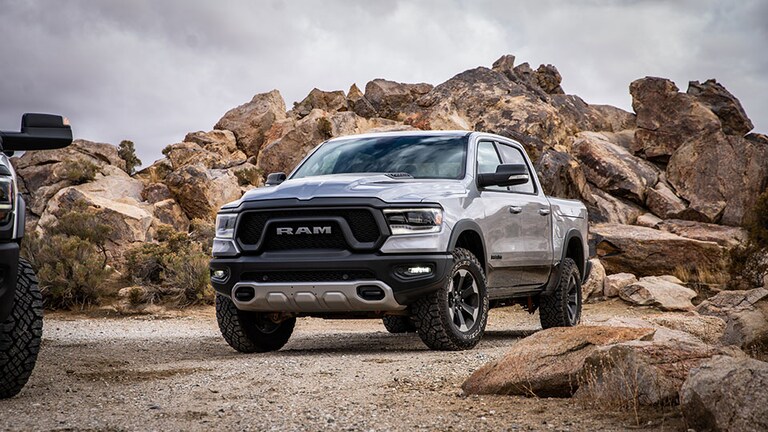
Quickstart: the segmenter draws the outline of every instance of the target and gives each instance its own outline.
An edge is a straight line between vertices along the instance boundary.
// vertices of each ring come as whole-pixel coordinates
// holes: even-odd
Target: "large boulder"
[[[720,131],[720,122],[716,115],[693,96],[679,92],[673,82],[665,78],[646,77],[630,83],[630,93],[633,99],[632,105],[637,117],[637,128],[635,134],[635,152],[641,154],[647,159],[667,161],[677,149],[688,140],[707,135]]]
[[[604,191],[596,187],[590,189],[592,193],[593,204],[588,201],[584,203],[588,207],[590,223],[625,224],[634,224],[637,220],[644,212],[639,205],[624,199],[615,197]]]
[[[641,276],[652,276],[660,274],[673,274],[678,269],[704,270],[716,273],[725,271],[727,264],[727,256],[726,249],[713,242],[690,239],[667,232],[644,227],[615,224],[597,224],[592,227],[591,232],[594,236],[597,254],[609,274],[626,272]]]
[[[54,224],[59,216],[68,211],[80,211],[83,205],[93,210],[98,216],[100,222],[110,226],[112,230],[109,241],[106,246],[111,259],[118,260],[122,258],[122,252],[135,243],[151,241],[152,237],[151,229],[154,219],[153,206],[142,201],[141,193],[144,187],[143,183],[127,175],[122,169],[112,166],[104,167],[105,174],[98,174],[94,181],[80,185],[66,187],[57,192],[51,199],[40,217],[39,226],[42,231]]]
[[[592,196],[591,189],[587,182],[586,178],[582,169],[578,162],[568,152],[552,149],[548,149],[542,153],[536,164],[536,172],[544,190],[547,195],[560,198],[575,199],[579,199],[585,202],[594,204],[595,200]]]
[[[349,110],[354,112],[358,115],[365,118],[376,117],[376,111],[369,101],[365,97],[362,91],[354,84],[352,84],[347,94],[347,105]]]
[[[719,245],[730,249],[745,242],[747,238],[745,230],[740,228],[692,221],[673,219],[669,219],[657,224],[657,228],[687,238],[717,243]]]
[[[599,346],[640,339],[651,339],[655,331],[648,328],[608,327],[598,326],[577,326],[566,328],[552,328],[538,332],[516,343],[504,357],[486,364],[472,374],[461,386],[467,394],[497,394],[554,397],[562,397],[571,396],[578,388],[578,374],[583,367],[585,359],[597,350]]]
[[[185,137],[184,142],[197,144],[207,151],[219,156],[223,162],[212,168],[227,167],[243,163],[248,158],[237,146],[237,141],[234,133],[228,130],[214,130],[206,132],[202,131],[192,132],[188,133]]]
[[[737,98],[714,79],[710,79],[702,83],[695,81],[690,81],[687,94],[691,95],[717,115],[721,122],[724,133],[731,135],[745,136],[754,126]]]
[[[255,95],[250,102],[239,106],[227,112],[217,123],[213,128],[232,131],[236,138],[238,147],[249,156],[256,156],[264,143],[266,134],[275,122],[286,119],[286,110],[285,103],[279,91],[273,90],[269,92]]]
[[[697,296],[696,292],[686,287],[659,277],[650,276],[641,278],[639,281],[628,285],[619,290],[619,297],[623,300],[638,306],[653,306],[665,311],[689,311],[695,309],[691,300]]]
[[[631,409],[635,404],[644,405],[670,405],[676,403],[681,388],[690,370],[698,366],[721,351],[702,342],[675,341],[630,341],[596,348],[585,360],[584,365],[578,376],[579,388],[574,397],[587,399],[593,403],[619,404]]]
[[[166,183],[176,200],[180,204],[188,218],[192,219],[197,218],[208,220],[212,218],[223,204],[239,199],[243,195],[237,179],[229,170],[209,169],[203,164],[187,165],[169,174],[166,179]]]
[[[720,342],[726,345],[736,345],[748,351],[758,351],[763,352],[768,351],[768,288],[757,288],[749,291],[723,291],[701,303],[697,308],[697,312],[703,315],[718,317],[725,321],[726,326]]]
[[[11,160],[19,178],[19,187],[25,198],[28,211],[37,216],[41,215],[51,198],[62,189],[78,183],[76,172],[92,166],[95,173],[101,172],[107,165],[125,170],[125,163],[118,155],[116,146],[77,139],[70,146],[55,150],[26,152],[20,157]]]
[[[718,130],[688,140],[677,149],[670,159],[666,171],[667,179],[679,196],[689,202],[689,211],[685,218],[706,222],[737,226],[743,225],[745,215],[768,184],[768,145],[736,136],[728,136]]]
[[[545,92],[551,94],[565,94],[560,84],[562,80],[562,77],[556,67],[550,64],[545,65],[543,64],[534,72],[534,76],[539,87]]]
[[[633,155],[621,146],[611,143],[604,134],[592,132],[582,132],[577,135],[573,147],[573,152],[575,156],[581,163],[588,181],[605,191],[617,196],[627,198],[640,204],[644,203],[646,189],[655,185],[658,180],[658,170],[651,164]]]
[[[604,282],[604,297],[618,297],[620,290],[627,286],[637,282],[638,280],[635,275],[628,273],[617,273],[617,274],[606,275]]]
[[[688,426],[700,432],[717,431],[726,431],[755,432],[768,430],[768,406],[765,402],[768,398],[768,363],[744,357],[716,356],[691,370],[689,376],[682,387],[680,394],[680,403],[682,412]]]
[[[314,109],[319,109],[328,112],[347,111],[347,101],[343,91],[334,91],[328,92],[314,88],[302,101],[294,104],[293,113],[299,118],[307,116]]]
[[[414,84],[407,84],[381,79],[376,79],[367,83],[365,89],[365,98],[375,110],[380,117],[396,120],[404,120],[408,113],[414,111],[414,102],[422,96],[430,92],[433,87],[431,84],[422,83]]]
[[[589,260],[592,265],[591,271],[589,277],[582,286],[582,300],[585,301],[593,296],[602,296],[603,292],[606,275],[605,269],[599,259],[594,258]]]
[[[654,325],[686,333],[694,336],[705,343],[714,345],[719,343],[725,331],[726,323],[720,318],[713,316],[702,315],[695,312],[690,312],[683,314],[675,314],[667,313],[657,316],[647,318],[647,321]]]
[[[662,219],[678,218],[685,214],[687,207],[687,203],[677,196],[668,184],[664,181],[660,181],[652,188],[646,189],[646,205],[651,212]]]

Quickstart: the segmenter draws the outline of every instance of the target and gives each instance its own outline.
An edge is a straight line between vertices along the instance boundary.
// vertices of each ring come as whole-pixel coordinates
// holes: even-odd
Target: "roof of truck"
[[[388,136],[445,136],[449,137],[466,136],[472,133],[471,131],[451,130],[446,131],[444,130],[407,130],[405,131],[400,131],[378,132],[342,136],[331,139],[328,141],[333,141],[342,139],[353,138],[385,137]]]

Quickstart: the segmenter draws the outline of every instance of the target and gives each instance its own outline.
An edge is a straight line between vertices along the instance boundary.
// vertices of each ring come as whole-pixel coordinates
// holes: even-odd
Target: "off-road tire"
[[[296,318],[290,318],[277,323],[270,321],[265,313],[242,311],[237,308],[230,298],[220,295],[216,295],[216,314],[219,328],[224,338],[229,345],[236,350],[243,353],[250,353],[276,351],[283,347],[289,339],[295,326]]]
[[[580,321],[582,304],[581,279],[579,270],[575,262],[570,258],[565,258],[561,263],[558,278],[558,284],[553,293],[549,295],[543,294],[539,296],[539,306],[540,322],[543,329],[555,327],[569,327],[577,325]]]
[[[443,286],[438,290],[416,301],[411,307],[411,314],[417,327],[417,331],[423,342],[430,348],[436,350],[465,350],[473,348],[479,341],[483,334],[487,323],[489,307],[486,276],[481,265],[471,252],[462,248],[457,248],[453,253],[453,266]],[[477,289],[477,293],[472,295],[472,303],[476,302],[477,316],[470,325],[465,325],[468,329],[462,332],[453,319],[457,316],[455,306],[455,297],[452,304],[451,297],[454,293],[457,278],[461,278],[462,272],[464,276],[461,283],[465,283],[467,273],[472,276],[474,284],[460,290],[464,292],[468,289]]]
[[[411,333],[417,331],[416,326],[410,316],[397,316],[394,315],[390,316],[383,316],[382,321],[384,326],[389,333],[397,334],[404,333]]]
[[[19,260],[18,275],[13,309],[7,320],[0,324],[0,399],[13,397],[20,392],[27,382],[34,368],[40,348],[43,326],[43,303],[36,276],[30,264],[24,260]]]

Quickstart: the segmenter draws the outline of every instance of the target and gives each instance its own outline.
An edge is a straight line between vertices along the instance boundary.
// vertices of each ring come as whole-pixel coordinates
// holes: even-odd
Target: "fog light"
[[[422,266],[414,266],[416,267],[411,267],[407,268],[406,273],[407,274],[417,275],[426,274],[432,273],[432,269],[430,267]]]
[[[403,277],[413,277],[431,275],[433,272],[433,267],[429,265],[413,265],[409,266],[401,266],[396,269],[396,273]]]
[[[228,274],[228,271],[224,269],[215,269],[217,270],[213,270],[211,274],[213,279],[223,280],[227,278]]]

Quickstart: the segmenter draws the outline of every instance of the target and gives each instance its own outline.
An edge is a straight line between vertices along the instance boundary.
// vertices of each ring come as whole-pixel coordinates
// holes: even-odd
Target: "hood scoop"
[[[413,179],[414,177],[410,174],[406,172],[395,172],[393,173],[387,173],[386,176],[391,178],[394,179]]]

